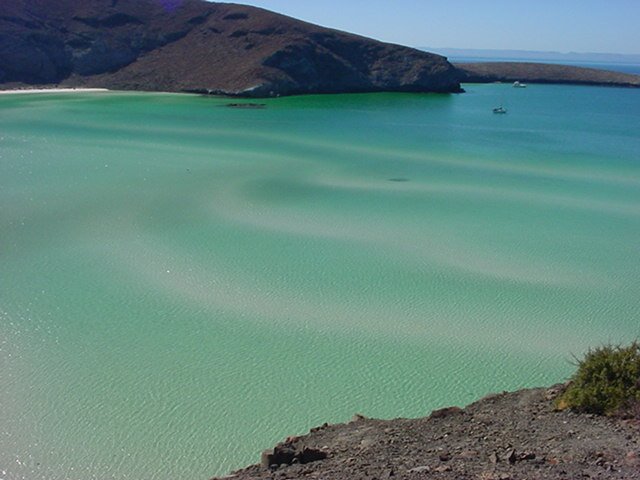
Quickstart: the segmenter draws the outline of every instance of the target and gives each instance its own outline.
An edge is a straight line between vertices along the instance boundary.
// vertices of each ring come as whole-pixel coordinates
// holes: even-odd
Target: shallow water
[[[193,96],[117,93],[0,96],[0,431],[0,479],[104,479],[207,478],[256,461],[261,448],[322,423],[346,421],[356,412],[375,417],[420,416],[445,405],[463,405],[489,392],[562,382],[572,372],[571,356],[602,342],[628,341],[639,336],[640,286],[640,97],[637,90],[559,86],[466,85],[468,94],[451,96],[386,94],[296,97],[268,100],[266,110],[224,108],[225,100]],[[499,102],[509,109],[507,116],[490,113]]]

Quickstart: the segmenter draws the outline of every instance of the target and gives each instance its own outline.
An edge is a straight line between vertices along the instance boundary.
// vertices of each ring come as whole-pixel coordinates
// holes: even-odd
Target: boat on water
[[[493,108],[493,113],[496,114],[506,114],[507,112],[507,110],[502,106],[497,107]]]
[[[516,81],[513,83],[513,87],[516,88],[526,88],[527,86],[527,84],[519,82],[520,81]]]

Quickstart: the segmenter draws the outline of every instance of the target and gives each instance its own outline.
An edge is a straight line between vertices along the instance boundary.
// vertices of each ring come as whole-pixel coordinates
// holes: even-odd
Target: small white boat
[[[506,114],[507,112],[507,110],[502,106],[497,107],[493,108],[493,113],[496,114]]]
[[[527,85],[518,81],[516,81],[513,83],[513,87],[516,88],[526,88],[527,86]]]

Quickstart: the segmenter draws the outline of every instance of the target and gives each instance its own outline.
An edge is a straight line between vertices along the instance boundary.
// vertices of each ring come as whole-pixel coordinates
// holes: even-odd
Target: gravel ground
[[[501,480],[588,479],[640,479],[640,422],[553,410],[553,400],[564,387],[560,385],[547,389],[534,389],[489,396],[463,409],[454,407],[433,412],[429,417],[417,419],[375,420],[357,416],[348,424],[326,425],[313,429],[305,436],[289,438],[272,449],[262,454],[262,464],[249,467],[222,478],[238,480],[261,479],[314,479],[331,480],[384,479]]]

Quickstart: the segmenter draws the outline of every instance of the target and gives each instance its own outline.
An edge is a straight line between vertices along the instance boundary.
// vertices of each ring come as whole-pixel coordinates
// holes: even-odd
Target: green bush
[[[609,345],[590,350],[585,356],[583,360],[578,361],[578,368],[567,389],[557,402],[558,408],[569,408],[581,412],[610,415],[619,415],[632,414],[640,403],[640,345],[637,341],[626,347]]]

